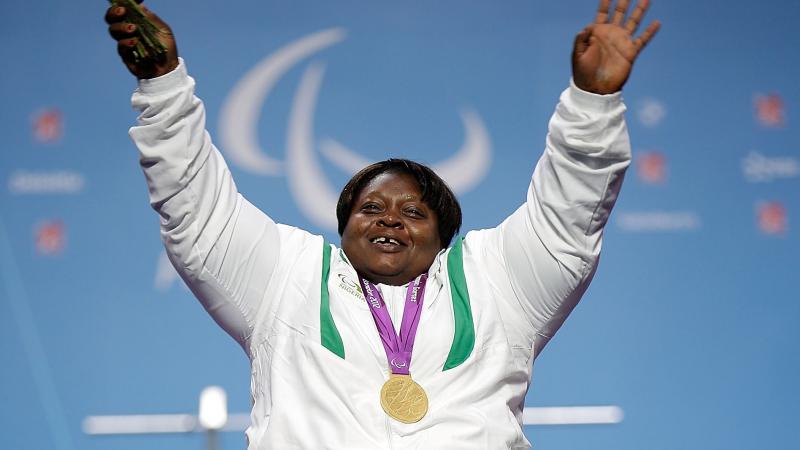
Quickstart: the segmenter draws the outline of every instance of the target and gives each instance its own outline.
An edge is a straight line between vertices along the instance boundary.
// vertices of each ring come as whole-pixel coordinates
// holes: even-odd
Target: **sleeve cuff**
[[[188,73],[183,59],[179,57],[179,61],[178,65],[173,71],[158,77],[150,79],[139,79],[137,91],[142,94],[149,95],[154,95],[170,91],[183,85],[189,81]]]
[[[597,94],[583,90],[576,86],[573,79],[570,79],[570,85],[566,93],[573,104],[590,111],[597,111],[601,112],[608,111],[617,107],[622,103],[622,92],[620,91],[610,94]]]

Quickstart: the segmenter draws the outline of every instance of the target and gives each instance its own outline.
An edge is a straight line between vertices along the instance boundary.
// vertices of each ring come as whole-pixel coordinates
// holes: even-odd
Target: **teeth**
[[[387,243],[395,245],[399,245],[398,241],[392,238],[382,237],[377,237],[372,240],[373,243],[379,243],[384,244],[382,243]]]

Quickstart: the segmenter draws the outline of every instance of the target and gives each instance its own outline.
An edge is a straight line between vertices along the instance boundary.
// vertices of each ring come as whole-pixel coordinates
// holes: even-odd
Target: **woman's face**
[[[341,239],[342,248],[353,266],[361,275],[373,282],[394,285],[403,285],[427,271],[441,247],[436,214],[421,199],[422,195],[415,179],[411,175],[386,172],[377,176],[366,185],[356,197]]]

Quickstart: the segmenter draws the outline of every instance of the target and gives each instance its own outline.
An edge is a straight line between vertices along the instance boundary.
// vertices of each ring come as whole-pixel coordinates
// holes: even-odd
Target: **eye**
[[[411,217],[418,218],[425,218],[426,216],[425,212],[422,209],[415,206],[412,206],[405,209],[405,213]]]
[[[360,209],[363,212],[367,213],[380,212],[380,207],[375,203],[370,203],[363,204]]]

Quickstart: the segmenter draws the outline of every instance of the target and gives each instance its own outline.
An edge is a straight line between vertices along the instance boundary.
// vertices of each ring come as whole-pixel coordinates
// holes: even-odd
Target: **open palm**
[[[572,58],[573,80],[578,87],[584,90],[600,94],[607,94],[619,91],[628,79],[634,62],[643,48],[652,38],[658,30],[661,24],[657,21],[652,22],[639,37],[633,37],[649,5],[649,0],[640,0],[628,18],[624,21],[630,0],[618,0],[613,15],[609,15],[611,0],[601,0],[594,23],[588,26],[576,36]]]

